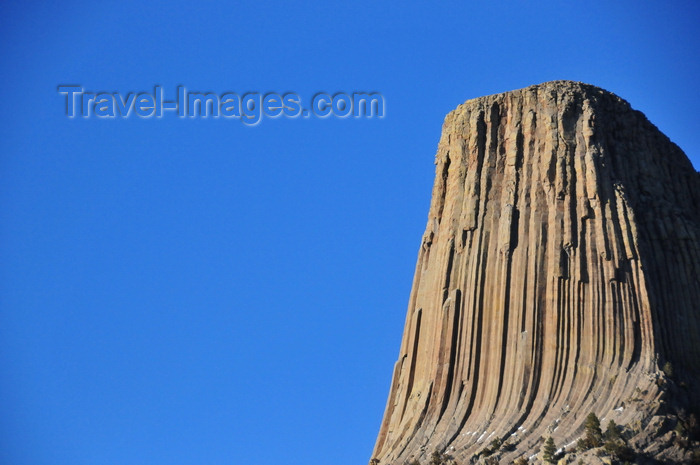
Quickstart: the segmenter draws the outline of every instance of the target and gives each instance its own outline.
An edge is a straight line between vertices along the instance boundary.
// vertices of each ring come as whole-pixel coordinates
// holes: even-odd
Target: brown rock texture
[[[560,447],[574,448],[587,415],[594,411],[603,422],[613,419],[637,435],[678,396],[682,405],[697,405],[700,380],[700,177],[684,153],[628,103],[613,94],[590,85],[567,81],[554,81],[511,92],[470,100],[446,116],[436,157],[436,174],[427,226],[419,253],[399,357],[396,363],[387,405],[372,458],[381,464],[401,465],[417,460],[425,464],[433,450],[444,451],[461,464],[468,463],[496,438],[511,445],[496,457],[502,463],[538,454],[544,437],[552,436]],[[661,371],[672,366],[673,380]]]

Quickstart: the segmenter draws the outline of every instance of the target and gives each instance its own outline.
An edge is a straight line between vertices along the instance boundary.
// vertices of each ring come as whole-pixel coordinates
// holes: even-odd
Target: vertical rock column
[[[700,388],[700,311],[700,180],[686,156],[638,112],[612,93],[580,83],[557,81],[466,102],[446,117],[436,159],[436,175],[427,227],[420,248],[399,357],[395,367],[388,401],[373,456],[383,464],[401,465],[412,459],[423,459],[436,449],[446,451],[458,459],[467,459],[497,438],[515,443],[515,456],[538,451],[540,436],[551,435],[562,445],[576,440],[589,411],[621,423],[648,418],[658,394],[659,365],[670,361],[688,384]]]

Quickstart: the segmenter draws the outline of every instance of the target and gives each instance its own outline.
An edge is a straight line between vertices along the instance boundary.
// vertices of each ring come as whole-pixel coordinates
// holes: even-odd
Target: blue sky
[[[642,111],[700,166],[698,74],[700,10],[696,2],[452,2],[127,2],[3,2],[0,8],[1,67],[0,160],[0,463],[11,465],[350,465],[367,463],[381,419],[399,346],[415,261],[429,206],[434,156],[444,115],[467,99],[557,79],[581,80],[615,92]],[[377,91],[386,99],[384,119],[268,119],[251,128],[231,119],[129,118],[66,118],[64,98],[55,91],[59,84],[79,84],[87,90],[125,93],[151,91],[156,84],[172,95],[177,85],[208,92],[296,92],[307,98],[317,92]]]

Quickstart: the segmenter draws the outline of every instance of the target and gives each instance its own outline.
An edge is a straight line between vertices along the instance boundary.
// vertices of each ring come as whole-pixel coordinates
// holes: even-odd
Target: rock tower
[[[478,454],[496,439],[510,446],[494,455],[501,464],[539,453],[544,437],[553,437],[558,445],[573,449],[589,413],[624,426],[640,449],[646,448],[656,455],[649,427],[659,435],[674,425],[664,415],[698,406],[700,371],[700,177],[684,153],[626,101],[597,87],[569,81],[556,81],[465,102],[445,118],[436,158],[436,174],[427,226],[420,248],[398,361],[395,365],[388,401],[372,458],[382,465],[426,464],[433,450],[447,453],[460,465],[478,461]]]

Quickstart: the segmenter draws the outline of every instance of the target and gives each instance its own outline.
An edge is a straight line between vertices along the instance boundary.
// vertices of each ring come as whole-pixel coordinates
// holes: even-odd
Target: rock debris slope
[[[599,88],[576,82],[556,81],[468,101],[446,116],[436,158],[436,173],[427,227],[420,248],[399,357],[395,365],[389,397],[373,455],[379,463],[401,465],[417,459],[425,464],[432,450],[445,451],[463,465],[495,439],[507,440],[516,447],[501,457],[504,463],[539,452],[543,436],[552,436],[560,446],[574,443],[581,435],[587,413],[641,430],[670,401],[663,366],[671,367],[689,406],[698,400],[700,364],[700,177],[684,153],[626,101]]]

